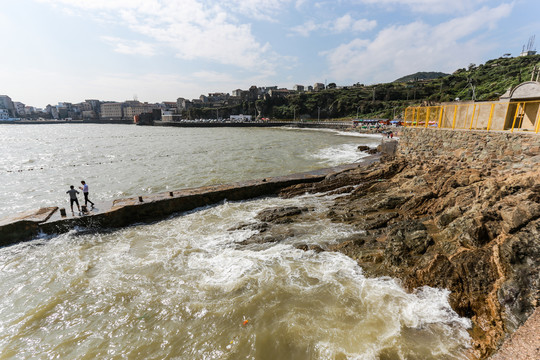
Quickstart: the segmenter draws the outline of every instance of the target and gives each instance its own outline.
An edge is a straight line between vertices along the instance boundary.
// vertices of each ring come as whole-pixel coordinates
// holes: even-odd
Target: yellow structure
[[[529,81],[519,85],[505,93],[498,102],[464,102],[444,103],[438,106],[422,107],[408,107],[404,114],[404,125],[412,127],[425,127],[451,129],[471,130],[526,131],[538,133],[540,129],[540,83],[536,81]]]

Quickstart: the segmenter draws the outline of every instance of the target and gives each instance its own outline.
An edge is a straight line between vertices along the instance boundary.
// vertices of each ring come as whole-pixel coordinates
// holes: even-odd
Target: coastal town
[[[48,105],[44,108],[39,108],[12,100],[8,95],[0,95],[0,121],[37,120],[53,120],[68,121],[73,120],[113,122],[125,121],[130,122],[143,114],[153,114],[154,118],[166,121],[179,121],[183,119],[191,119],[191,110],[195,109],[208,108],[215,109],[215,119],[224,118],[224,112],[220,113],[220,109],[226,109],[240,105],[245,102],[253,102],[263,99],[273,99],[306,92],[315,92],[330,88],[338,88],[335,84],[326,85],[322,83],[316,83],[312,86],[295,85],[292,89],[280,88],[276,86],[258,87],[254,85],[247,90],[237,89],[232,91],[232,94],[219,92],[209,93],[198,98],[190,100],[180,97],[175,101],[165,101],[158,103],[142,102],[136,99],[121,102],[105,101],[94,99],[87,99],[80,103],[60,102],[56,105]],[[251,114],[234,114],[227,112],[227,118],[249,121],[255,119],[262,114],[254,107]]]

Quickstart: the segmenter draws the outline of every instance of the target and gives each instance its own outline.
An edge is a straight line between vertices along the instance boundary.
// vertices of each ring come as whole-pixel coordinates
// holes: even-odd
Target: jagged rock
[[[540,241],[540,220],[536,220],[515,234],[507,238],[500,247],[500,255],[505,271],[508,275],[506,280],[502,285],[498,292],[498,298],[504,310],[505,320],[505,326],[513,331],[531,315],[535,308],[540,305]]]
[[[362,152],[370,150],[370,147],[365,145],[361,145],[357,147],[358,152],[359,151],[363,151]]]
[[[519,229],[530,222],[532,220],[534,220],[540,217],[540,204],[530,201],[525,201],[527,202],[517,204],[517,206],[506,206],[500,210],[500,214],[504,222],[503,227],[506,232],[512,233]]]
[[[228,229],[227,231],[248,230],[252,230],[262,232],[268,230],[270,224],[262,222],[263,223],[259,222],[257,223],[242,223],[238,224],[235,226]]]
[[[381,228],[386,227],[389,222],[393,219],[399,216],[396,212],[390,212],[388,213],[375,213],[369,214],[364,217],[358,219],[358,221],[354,222],[354,225],[359,228],[365,230],[372,230]]]
[[[289,207],[274,208],[266,209],[258,213],[255,218],[261,221],[266,222],[270,222],[280,224],[289,223],[293,222],[292,216],[293,217],[309,210],[307,207],[297,207],[293,206]]]
[[[446,211],[438,217],[437,224],[440,228],[444,228],[445,227],[452,222],[462,215],[462,211],[461,207],[457,206],[454,206]]]
[[[296,248],[305,251],[314,251],[315,253],[319,253],[325,251],[323,248],[317,245],[311,245],[303,244],[301,245],[297,245]]]
[[[415,261],[417,256],[425,253],[428,247],[434,243],[432,238],[428,233],[426,226],[420,222],[414,221],[404,221],[396,226],[389,232],[384,253],[386,259],[392,266],[398,266],[403,263],[409,264]]]

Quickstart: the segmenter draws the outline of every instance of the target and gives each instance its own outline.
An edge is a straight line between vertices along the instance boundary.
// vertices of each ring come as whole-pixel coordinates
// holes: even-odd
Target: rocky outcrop
[[[328,250],[341,252],[356,260],[368,276],[391,276],[401,279],[405,287],[412,289],[426,285],[451,290],[450,303],[457,313],[472,319],[471,335],[474,343],[471,352],[472,358],[487,358],[500,344],[504,338],[518,327],[535,311],[540,297],[540,172],[532,161],[525,161],[517,167],[513,161],[478,161],[449,156],[426,156],[406,149],[406,156],[401,153],[396,159],[332,175],[317,183],[296,185],[282,190],[281,195],[287,197],[305,193],[339,192],[343,195],[336,198],[327,215],[332,221],[352,225],[358,229],[358,234],[340,241]]]

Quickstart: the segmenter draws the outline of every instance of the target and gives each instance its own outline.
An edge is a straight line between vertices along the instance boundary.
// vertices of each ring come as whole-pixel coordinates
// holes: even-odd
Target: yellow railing
[[[461,103],[422,107],[409,107],[405,109],[403,122],[405,126],[412,127],[437,128],[448,129],[498,131],[528,131],[537,133],[540,129],[540,100],[535,101],[489,102],[479,102]]]

